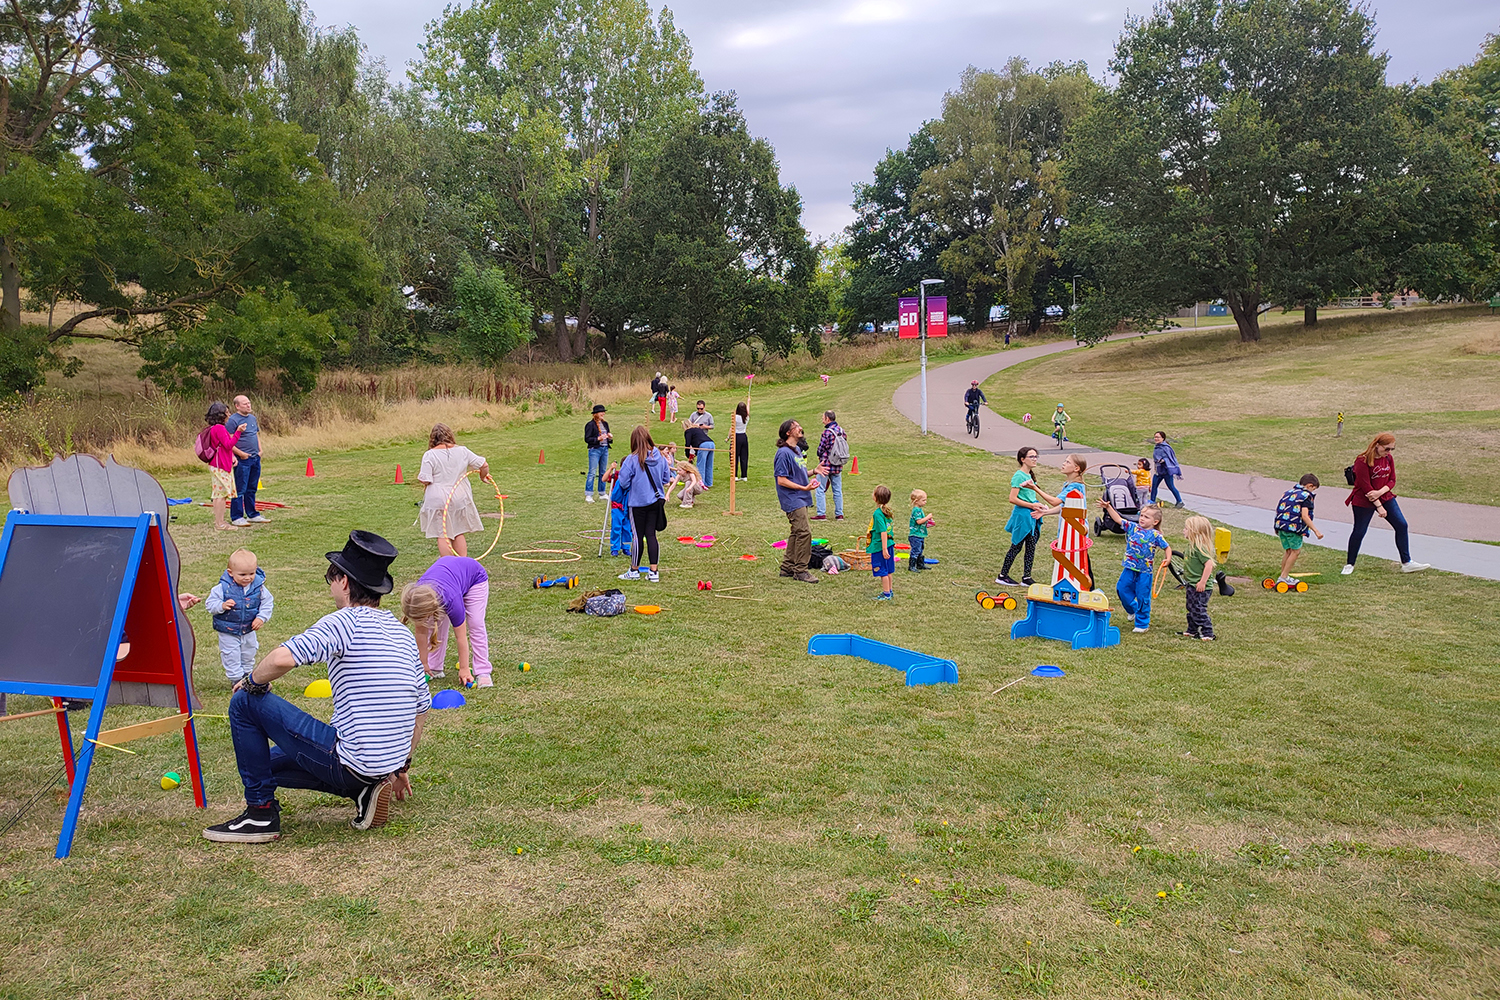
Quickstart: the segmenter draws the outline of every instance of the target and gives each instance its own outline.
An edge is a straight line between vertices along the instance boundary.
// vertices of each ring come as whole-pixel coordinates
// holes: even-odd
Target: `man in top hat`
[[[361,831],[386,823],[391,795],[403,800],[411,793],[408,771],[431,700],[413,636],[379,601],[395,586],[387,570],[399,553],[385,538],[370,532],[355,530],[341,552],[329,552],[326,578],[336,610],[270,652],[235,686],[228,710],[231,734],[247,805],[241,815],[202,831],[210,841],[262,843],[281,838],[278,788],[308,788],[352,799],[357,810],[350,824]],[[331,723],[322,722],[269,691],[271,682],[301,664],[326,663],[335,703]]]

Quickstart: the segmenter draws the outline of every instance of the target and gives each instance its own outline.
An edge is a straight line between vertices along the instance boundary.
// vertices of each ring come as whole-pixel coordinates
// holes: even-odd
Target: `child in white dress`
[[[493,484],[487,461],[467,448],[457,445],[452,430],[440,423],[433,426],[429,440],[429,449],[422,458],[418,481],[426,488],[418,522],[426,537],[438,539],[439,555],[467,556],[466,534],[484,530],[466,473],[477,469],[482,480]],[[447,503],[446,523],[443,514]]]

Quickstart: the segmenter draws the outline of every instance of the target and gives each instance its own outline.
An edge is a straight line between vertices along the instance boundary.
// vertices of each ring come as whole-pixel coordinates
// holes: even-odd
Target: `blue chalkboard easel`
[[[55,856],[69,855],[95,749],[179,729],[183,730],[196,805],[206,806],[192,714],[189,669],[183,655],[165,543],[158,516],[152,511],[133,516],[36,515],[12,511],[0,536],[0,692],[92,700],[87,729],[75,754],[65,712],[57,712],[65,762],[72,787]],[[170,685],[177,691],[178,715],[101,731],[108,692],[115,681]],[[129,654],[119,659],[122,637],[129,633]]]

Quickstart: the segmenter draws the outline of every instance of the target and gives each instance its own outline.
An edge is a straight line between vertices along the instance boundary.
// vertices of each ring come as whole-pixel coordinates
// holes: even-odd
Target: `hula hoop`
[[[581,560],[582,556],[575,551],[560,549],[538,548],[528,548],[500,554],[502,559],[525,563],[561,563]],[[529,553],[537,553],[561,555],[568,558],[526,558],[522,556]]]
[[[563,547],[567,549],[577,549],[577,543],[567,539],[544,539],[527,543],[531,548],[538,548],[549,545],[554,545]],[[595,539],[599,536],[593,536]]]
[[[505,520],[504,503],[505,496],[499,492],[498,485],[494,483],[492,476],[491,483],[495,490],[495,497],[499,506],[499,516],[495,536],[491,544],[481,556],[477,557],[480,561],[489,556],[498,543],[503,530]],[[452,540],[447,529],[447,514],[454,493],[459,482],[464,481],[469,475],[474,475],[477,470],[469,470],[462,476],[457,478],[448,492],[441,514],[441,534],[439,538]]]
[[[578,532],[578,536],[591,540],[598,540],[607,536],[607,532],[603,529],[591,529]]]

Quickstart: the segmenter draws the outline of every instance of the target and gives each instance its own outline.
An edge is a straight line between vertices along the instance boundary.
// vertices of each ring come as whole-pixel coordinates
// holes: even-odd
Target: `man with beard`
[[[810,485],[807,471],[800,458],[801,451],[805,449],[805,435],[798,421],[788,419],[780,426],[778,447],[774,462],[778,500],[790,523],[784,559],[780,568],[780,576],[793,578],[806,583],[817,583],[818,579],[809,569],[812,547],[811,533],[808,524],[807,509],[814,502],[811,494],[817,487],[815,483]],[[815,470],[817,475],[827,475],[828,467],[821,465]]]

